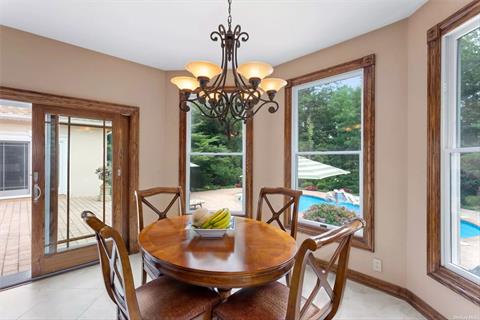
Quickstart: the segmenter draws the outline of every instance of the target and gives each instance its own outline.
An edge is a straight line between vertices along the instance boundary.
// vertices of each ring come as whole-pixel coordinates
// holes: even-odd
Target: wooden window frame
[[[284,157],[284,186],[291,189],[292,181],[292,94],[292,88],[295,86],[350,72],[357,70],[363,70],[363,218],[367,224],[362,236],[355,236],[351,244],[355,247],[367,250],[374,252],[374,167],[375,123],[375,55],[372,54],[355,60],[294,78],[289,80],[285,92],[285,111],[284,130],[285,134]],[[329,229],[319,226],[308,226],[299,222],[298,227],[299,231],[307,234],[314,235],[328,231]],[[290,211],[285,217],[285,223],[289,226],[290,216]]]
[[[245,126],[246,130],[245,143],[245,187],[245,211],[244,216],[250,218],[252,217],[253,211],[253,119],[249,119]],[[186,202],[187,197],[186,182],[187,174],[186,170],[187,146],[187,113],[179,110],[179,167],[178,184],[182,189]],[[188,204],[185,202],[185,208],[189,208]]]
[[[476,304],[480,306],[480,286],[456,273],[442,265],[441,258],[442,245],[441,240],[442,229],[441,218],[441,137],[442,133],[441,128],[441,107],[442,37],[462,24],[480,13],[480,1],[475,0],[427,31],[428,55],[428,63],[427,130],[427,274],[434,279]]]

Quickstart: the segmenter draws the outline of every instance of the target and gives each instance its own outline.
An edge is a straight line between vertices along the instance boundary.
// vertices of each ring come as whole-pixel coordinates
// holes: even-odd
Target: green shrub
[[[464,202],[462,205],[463,208],[466,209],[477,211],[480,210],[480,196],[470,195],[465,197]]]
[[[349,220],[356,217],[355,213],[343,207],[327,204],[320,204],[316,205],[312,205],[304,214],[303,218],[309,220],[338,226],[342,225]]]

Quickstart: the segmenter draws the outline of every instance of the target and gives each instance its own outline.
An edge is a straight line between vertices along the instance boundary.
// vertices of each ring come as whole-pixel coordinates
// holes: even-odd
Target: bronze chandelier
[[[206,61],[197,61],[189,63],[185,67],[194,77],[179,76],[170,79],[180,90],[180,97],[179,106],[182,111],[186,112],[190,111],[190,105],[195,105],[204,116],[211,118],[216,118],[223,122],[230,115],[232,119],[246,121],[251,118],[267,104],[269,113],[275,113],[279,108],[279,104],[274,100],[276,93],[288,83],[283,79],[266,77],[273,73],[273,67],[267,63],[256,61],[247,62],[239,65],[237,51],[242,42],[248,41],[249,34],[241,30],[241,26],[237,25],[232,30],[231,4],[232,0],[228,0],[228,11],[227,28],[222,24],[218,26],[218,30],[214,31],[210,34],[210,39],[215,42],[220,41],[222,53],[221,65]],[[230,66],[233,76],[233,87],[227,85],[227,74]]]

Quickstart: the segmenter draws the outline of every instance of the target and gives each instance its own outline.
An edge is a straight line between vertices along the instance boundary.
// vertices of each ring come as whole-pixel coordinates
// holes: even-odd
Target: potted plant
[[[112,188],[112,169],[110,164],[107,164],[104,171],[104,167],[100,167],[95,170],[95,173],[102,182],[99,188],[99,194],[97,198],[98,201],[102,201],[104,192],[104,186],[105,188],[105,201],[109,201],[111,200]]]

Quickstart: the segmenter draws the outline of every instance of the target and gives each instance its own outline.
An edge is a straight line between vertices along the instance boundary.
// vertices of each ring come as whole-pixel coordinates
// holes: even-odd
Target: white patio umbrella
[[[190,161],[190,165],[191,169],[193,167],[199,167],[199,166],[191,162]]]
[[[328,165],[300,156],[298,158],[298,179],[318,179],[318,180],[333,176],[340,175],[349,174],[349,171],[344,170]]]

